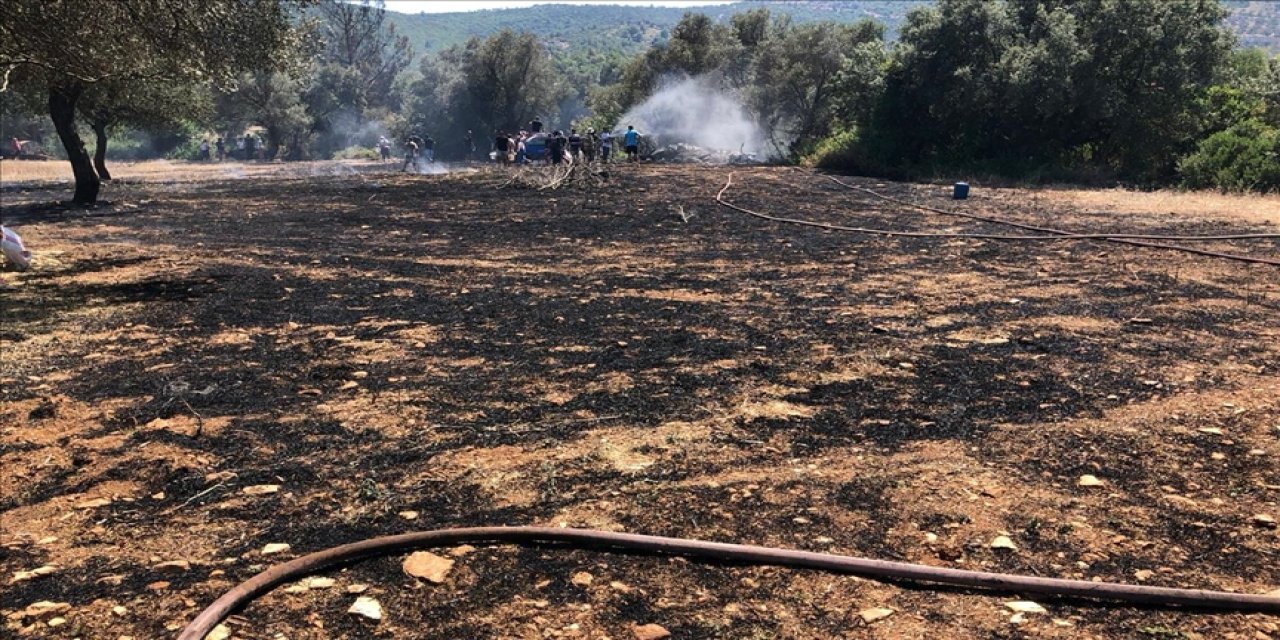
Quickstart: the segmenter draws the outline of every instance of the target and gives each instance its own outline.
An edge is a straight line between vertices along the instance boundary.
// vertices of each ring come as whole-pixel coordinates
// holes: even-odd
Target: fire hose
[[[983,589],[1001,592],[1029,593],[1159,606],[1176,606],[1280,614],[1280,597],[1207,590],[1160,587],[963,570],[908,563],[750,545],[582,529],[513,526],[443,529],[373,538],[316,552],[271,567],[230,589],[200,613],[180,633],[177,640],[200,640],[229,615],[280,584],[363,559],[418,549],[471,543],[552,544],[619,551],[636,551],[714,561],[814,569],[853,574],[874,578]],[[715,200],[723,206],[767,220],[830,229],[896,237],[973,238],[999,240],[1106,240],[1280,266],[1280,261],[1202,251],[1185,247],[1140,242],[1136,239],[1175,239],[1171,236],[1147,236],[1132,234],[1078,234],[995,219],[985,221],[1011,225],[1051,234],[1042,236],[909,232],[843,226],[772,216],[734,205],[723,199],[733,179],[732,173]],[[1182,240],[1273,238],[1280,234],[1250,234],[1231,236],[1177,237]],[[865,191],[892,202],[945,214],[955,214],[896,199],[840,182],[846,187]],[[957,214],[980,219],[972,214]]]
[[[1244,234],[1199,236],[1191,235],[1094,234],[1080,234],[1064,230],[1028,224],[1006,219],[938,208],[885,195],[867,188],[848,184],[832,176],[827,176],[834,182],[849,189],[865,193],[885,201],[942,215],[949,215],[1050,234],[1065,239],[1093,239],[1135,246],[1180,251],[1205,256],[1251,263],[1280,266],[1280,260],[1209,251],[1184,246],[1145,242],[1139,240],[1201,241],[1251,239],[1280,239],[1280,234]]]
[[[977,239],[1003,241],[1062,241],[1095,240],[1109,241],[1138,246],[1182,251],[1200,255],[1244,262],[1280,266],[1280,260],[1202,250],[1189,247],[1141,241],[1148,239],[1161,239],[1187,241],[1203,241],[1241,239],[1280,239],[1280,234],[1240,234],[1201,236],[1181,236],[1113,233],[1082,234],[1066,231],[1032,226],[998,219],[946,211],[892,198],[873,191],[841,183],[847,187],[867,192],[897,204],[927,210],[935,213],[960,215],[994,223],[1007,224],[1040,231],[1048,235],[1018,235],[951,232],[932,232],[902,231],[850,226],[777,216],[752,210],[729,202],[724,199],[724,194],[733,184],[733,173],[714,199],[717,203],[727,208],[762,219],[777,222],[824,229],[890,237],[934,238],[939,239]]]
[[[977,588],[1001,592],[1029,593],[1160,606],[1179,606],[1280,614],[1280,597],[1205,590],[1159,587],[971,571],[900,562],[749,545],[582,529],[516,526],[443,529],[374,538],[319,551],[270,567],[231,589],[195,617],[179,634],[178,640],[200,640],[230,614],[280,584],[361,559],[418,549],[472,543],[553,544],[620,551],[637,551],[707,560],[825,570],[883,579]]]

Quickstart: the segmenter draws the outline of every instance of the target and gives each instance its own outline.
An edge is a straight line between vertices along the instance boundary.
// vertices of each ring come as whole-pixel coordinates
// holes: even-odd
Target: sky
[[[402,13],[426,13],[460,12],[490,9],[522,8],[543,4],[609,5],[658,6],[684,8],[723,4],[728,4],[729,0],[467,0],[386,0],[386,9]]]

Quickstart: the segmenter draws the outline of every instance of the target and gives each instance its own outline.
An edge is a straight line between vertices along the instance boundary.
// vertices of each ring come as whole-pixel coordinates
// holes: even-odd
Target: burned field
[[[115,205],[86,213],[40,205],[56,192],[6,193],[4,215],[37,251],[37,269],[6,277],[0,324],[0,564],[5,582],[0,621],[16,637],[169,638],[207,602],[272,563],[341,543],[410,530],[479,525],[563,525],[817,550],[970,569],[1260,593],[1280,585],[1280,268],[1100,243],[878,238],[765,222],[715,205],[727,169],[647,166],[614,169],[605,190],[503,188],[504,174],[287,176],[173,185],[144,182],[114,186]],[[440,585],[404,575],[397,555],[329,572],[336,585],[277,588],[227,623],[235,638],[633,638],[634,625],[660,624],[677,638],[1018,637],[1280,638],[1278,618],[1035,598],[1048,611],[1013,621],[1005,604],[1022,596],[896,584],[839,575],[544,547],[438,550],[456,563]],[[867,227],[1005,233],[1000,227],[886,205],[805,170],[738,169],[728,201],[780,215]],[[1079,230],[1184,233],[1275,231],[1277,222],[1169,212],[1119,215],[1076,208],[1043,191],[986,190],[958,208]],[[939,187],[850,179],[857,184],[947,207]],[[346,613],[359,592],[382,603],[381,623]],[[1277,257],[1280,242],[1208,244],[1212,248]],[[46,615],[26,609],[40,600],[70,605]],[[858,613],[875,607],[894,612],[869,624]],[[49,575],[14,577],[47,565]]]

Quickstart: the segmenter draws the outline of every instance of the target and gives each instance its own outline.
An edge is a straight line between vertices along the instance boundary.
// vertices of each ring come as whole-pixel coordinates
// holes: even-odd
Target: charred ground
[[[291,555],[390,532],[484,524],[559,524],[823,550],[960,567],[1256,592],[1280,588],[1280,536],[1251,518],[1280,512],[1280,271],[1109,244],[870,238],[762,222],[713,205],[728,170],[673,166],[617,168],[604,190],[502,188],[503,174],[286,176],[168,185],[143,181],[115,186],[115,205],[84,213],[38,204],[56,192],[5,190],[5,213],[43,258],[36,271],[5,275],[0,402],[0,567],[7,575],[53,563],[57,574],[5,586],[2,615],[44,599],[71,603],[67,625],[6,618],[6,629],[28,637],[165,637],[229,586],[281,558],[258,555],[265,543],[291,543]],[[1004,595],[921,589],[833,575],[556,549],[492,547],[461,555],[446,585],[425,588],[401,573],[395,557],[335,571],[339,588],[267,595],[230,625],[238,638],[629,637],[631,624],[657,622],[683,638],[981,637],[1280,637],[1275,618],[1044,601],[1051,614],[1011,625]],[[804,170],[741,169],[727,198],[742,205],[797,217],[884,228],[1001,231],[986,225],[883,206]],[[964,203],[969,209],[1077,229],[1182,233],[1276,228],[1223,217],[1085,212],[1030,191],[1004,188]],[[388,610],[380,625],[344,613],[359,583]],[[858,180],[898,196],[936,200],[938,187]],[[864,629],[856,612],[873,606],[898,612]],[[243,487],[278,483],[279,493],[249,497]],[[987,548],[1002,533],[1020,547],[1011,553]],[[153,569],[166,560],[189,560],[188,570]],[[1105,487],[1077,487],[1081,474],[1099,476]],[[595,578],[586,588],[569,580],[583,570]],[[1277,255],[1275,241],[1253,250]]]

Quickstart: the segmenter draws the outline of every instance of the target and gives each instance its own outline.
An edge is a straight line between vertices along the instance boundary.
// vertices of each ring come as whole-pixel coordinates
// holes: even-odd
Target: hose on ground
[[[1006,219],[943,209],[888,196],[867,188],[849,184],[829,175],[830,180],[849,189],[865,193],[888,202],[938,214],[955,216],[1049,234],[1068,240],[1087,240],[1091,239],[1143,247],[1179,251],[1199,255],[1248,263],[1280,266],[1280,260],[1211,251],[1176,245],[1142,241],[1149,240],[1198,241],[1252,239],[1280,239],[1280,234],[1241,234],[1210,236],[1152,235],[1130,234],[1078,234],[1070,231],[1022,223]],[[1013,239],[994,237],[990,239]]]
[[[323,550],[269,568],[231,589],[195,617],[179,634],[178,640],[201,640],[228,615],[280,584],[357,560],[417,549],[472,543],[555,544],[619,551],[637,551],[709,560],[825,570],[876,578],[975,588],[1010,593],[1032,593],[1063,597],[1085,598],[1161,606],[1179,606],[1280,614],[1280,597],[1202,590],[1159,587],[971,571],[923,565],[769,547],[583,529],[515,526],[444,529],[380,537]]]

